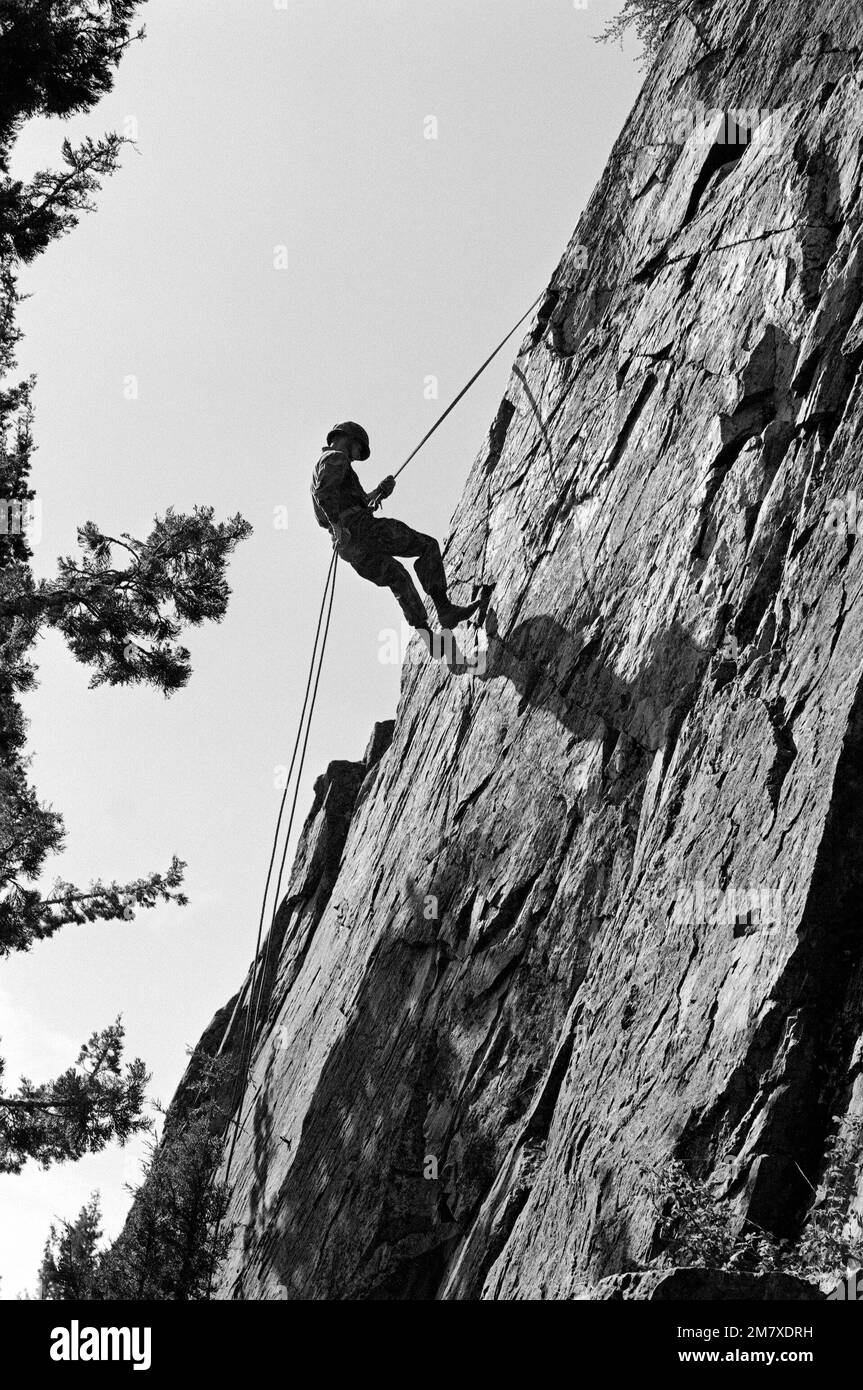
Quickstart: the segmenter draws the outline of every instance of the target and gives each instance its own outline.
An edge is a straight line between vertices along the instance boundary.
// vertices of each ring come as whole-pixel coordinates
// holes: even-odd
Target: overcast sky
[[[592,42],[621,2],[614,0],[296,0],[148,0],[146,40],[127,53],[112,94],[83,120],[31,123],[17,146],[16,174],[56,163],[60,140],[117,128],[139,142],[98,197],[99,209],[22,273],[20,374],[37,372],[34,485],[42,502],[42,537],[34,552],[37,574],[52,574],[57,555],[74,552],[76,527],[91,518],[109,531],[145,535],[154,514],[210,502],[220,517],[240,510],[256,527],[231,564],[232,602],[225,622],[192,633],[193,681],[169,702],[150,689],[88,691],[88,675],[52,633],[39,643],[40,688],[25,699],[37,792],[65,815],[68,847],[48,877],[129,879],[168,866],[173,852],[188,861],[189,908],[160,907],[130,923],[66,927],[56,938],[2,964],[0,1030],[10,1086],[23,1073],[40,1082],[71,1064],[82,1040],[122,1012],[131,1055],[142,1055],[153,1074],[150,1095],[168,1101],[202,1028],[239,985],[249,963],[279,795],[276,769],[289,759],[330,546],[309,509],[308,478],[328,426],[355,417],[370,430],[373,452],[361,475],[369,488],[400,463],[440,411],[549,280],[641,82],[634,51]],[[343,567],[299,807],[306,814],[313,780],[331,759],[360,757],[374,721],[395,713],[400,669],[381,662],[382,632],[400,626],[395,600]],[[129,1201],[122,1184],[136,1177],[138,1145],[44,1172],[31,1163],[22,1176],[0,1178],[0,1295],[32,1290],[50,1221],[74,1216],[94,1188],[101,1190],[108,1234],[117,1233]],[[386,511],[442,538],[506,383],[518,336],[401,479]],[[439,399],[427,399],[430,376],[438,379]]]

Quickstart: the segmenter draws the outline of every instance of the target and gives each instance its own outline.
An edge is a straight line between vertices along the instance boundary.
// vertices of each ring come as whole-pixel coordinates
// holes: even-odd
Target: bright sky
[[[65,815],[68,850],[48,871],[80,883],[166,869],[174,851],[186,860],[190,908],[159,908],[130,923],[75,927],[2,964],[0,1030],[9,1086],[23,1073],[40,1082],[71,1064],[82,1040],[122,1012],[131,1056],[142,1055],[152,1072],[151,1096],[168,1101],[202,1029],[240,983],[251,957],[278,796],[275,768],[288,761],[330,547],[311,516],[307,481],[327,428],[339,418],[358,418],[369,429],[374,454],[361,475],[369,488],[397,466],[484,357],[547,283],[632,104],[641,78],[633,52],[592,42],[622,1],[615,0],[281,0],[148,0],[146,40],[127,54],[112,94],[81,121],[32,123],[18,142],[16,174],[56,164],[61,139],[117,129],[138,139],[98,198],[99,210],[23,272],[21,374],[37,372],[34,483],[42,503],[43,534],[34,554],[37,573],[52,574],[57,555],[74,552],[76,526],[91,518],[109,531],[145,535],[154,513],[212,503],[219,517],[241,511],[256,527],[230,567],[234,596],[225,623],[192,632],[193,681],[169,702],[150,689],[88,691],[88,673],[52,634],[39,643],[40,688],[26,699],[36,790]],[[380,662],[382,631],[399,626],[394,599],[343,568],[299,807],[308,809],[312,781],[331,759],[359,757],[375,720],[393,716],[400,670]],[[50,1221],[74,1217],[94,1187],[101,1191],[108,1234],[121,1227],[140,1147],[0,1179],[0,1297],[32,1290]],[[402,477],[386,512],[442,537],[505,385],[518,337]],[[427,377],[438,377],[439,400],[425,398]]]

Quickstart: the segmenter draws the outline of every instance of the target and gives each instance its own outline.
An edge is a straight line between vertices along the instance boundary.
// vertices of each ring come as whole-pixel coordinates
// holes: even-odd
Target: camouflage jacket
[[[320,526],[328,528],[341,523],[345,517],[359,509],[368,510],[369,498],[363,489],[347,455],[334,449],[326,449],[314,469],[311,486],[311,494],[316,518]]]

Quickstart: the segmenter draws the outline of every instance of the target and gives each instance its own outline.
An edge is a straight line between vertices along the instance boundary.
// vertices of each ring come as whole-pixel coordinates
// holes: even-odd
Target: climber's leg
[[[349,546],[343,553],[345,559],[360,576],[380,587],[389,587],[396,598],[407,622],[414,628],[428,630],[429,624],[425,606],[406,569],[393,558],[378,551],[365,550],[355,553]]]
[[[419,532],[394,518],[375,518],[363,527],[362,542],[365,550],[388,556],[416,557],[415,570],[418,579],[426,593],[432,598],[442,626],[448,628],[470,616],[479,607],[480,601],[464,606],[455,605],[448,598],[446,577],[440,548],[435,538]]]

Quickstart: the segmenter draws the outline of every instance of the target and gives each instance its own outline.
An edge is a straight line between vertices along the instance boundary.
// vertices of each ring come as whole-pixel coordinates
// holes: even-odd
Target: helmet
[[[363,427],[352,421],[336,424],[327,436],[327,445],[331,444],[333,439],[340,434],[346,435],[358,441],[362,447],[361,460],[367,460],[370,455],[370,447],[368,434]]]

